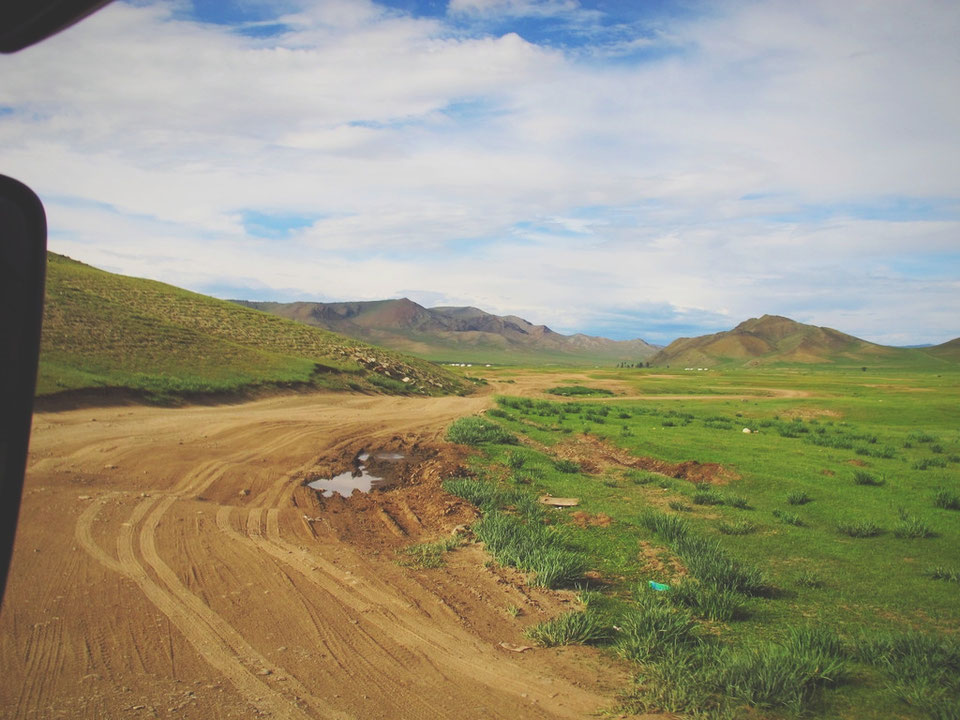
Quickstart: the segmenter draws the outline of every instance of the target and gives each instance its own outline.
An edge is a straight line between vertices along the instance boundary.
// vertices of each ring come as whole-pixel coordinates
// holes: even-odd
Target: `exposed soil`
[[[672,463],[649,457],[637,457],[594,436],[579,436],[554,447],[557,456],[577,462],[588,473],[597,473],[612,467],[635,468],[654,472],[673,478],[687,480],[694,483],[721,485],[737,478],[737,473],[716,463],[702,463],[694,460]]]
[[[626,684],[626,671],[614,661],[589,648],[508,650],[524,644],[523,628],[576,605],[572,595],[527,587],[518,573],[488,565],[480,547],[469,544],[448,554],[447,567],[421,571],[397,565],[396,550],[409,544],[443,537],[475,516],[471,506],[442,492],[440,481],[458,468],[462,452],[441,442],[443,430],[454,418],[478,411],[490,402],[484,397],[426,399],[315,394],[272,398],[239,405],[171,409],[129,406],[37,414],[12,570],[0,619],[0,718],[335,718],[582,718],[612,704],[614,693]],[[324,498],[304,484],[311,478],[347,470],[359,451],[400,450],[417,459],[399,468],[396,488],[364,495]]]

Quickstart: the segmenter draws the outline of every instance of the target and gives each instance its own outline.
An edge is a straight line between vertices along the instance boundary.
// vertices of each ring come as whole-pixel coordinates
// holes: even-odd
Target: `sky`
[[[548,325],[556,330],[660,342],[729,329],[749,317],[775,313],[890,345],[940,343],[960,335],[960,28],[960,4],[953,0],[633,0],[180,0],[115,2],[74,27],[19,54],[0,57],[0,171],[29,184],[47,207],[50,249],[106,270],[159,280],[222,298],[333,301],[406,297],[426,305],[470,305]]]

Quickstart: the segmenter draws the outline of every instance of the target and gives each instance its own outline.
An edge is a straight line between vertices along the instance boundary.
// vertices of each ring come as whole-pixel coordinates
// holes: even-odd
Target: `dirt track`
[[[505,651],[498,642],[523,643],[522,628],[564,610],[571,596],[528,589],[512,571],[484,567],[481,551],[473,545],[454,552],[446,569],[416,570],[398,566],[395,550],[414,541],[436,537],[473,518],[472,508],[441,493],[439,482],[459,461],[439,441],[444,427],[454,418],[484,408],[486,397],[427,399],[316,395],[275,398],[242,405],[177,409],[130,407],[37,414],[13,566],[0,622],[0,718],[103,718],[132,717],[237,718],[259,715],[280,718],[582,718],[608,704],[626,679],[615,665],[588,649]],[[424,460],[399,489],[327,501],[301,485],[310,474],[346,470],[357,451],[380,448],[414,450]],[[517,619],[506,614],[509,605],[523,609]]]

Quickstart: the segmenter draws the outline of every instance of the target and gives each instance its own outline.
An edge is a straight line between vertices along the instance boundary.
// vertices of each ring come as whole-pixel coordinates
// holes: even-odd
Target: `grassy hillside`
[[[943,346],[920,349],[896,348],[875,344],[830,328],[803,324],[784,317],[766,315],[742,322],[732,330],[693,338],[679,338],[650,359],[655,366],[691,367],[822,366],[869,366],[898,367],[906,369],[932,369],[953,365],[958,355]]]
[[[613,365],[620,362],[639,363],[654,354],[657,349],[642,340],[618,341],[581,334],[564,335],[514,316],[497,316],[473,307],[444,307],[426,308],[408,299],[333,303],[297,302],[291,303],[235,301],[239,304],[392,349],[413,354],[437,362],[491,363],[514,365]]]
[[[46,302],[37,392],[39,397],[80,389],[113,388],[132,390],[154,398],[195,393],[233,392],[264,386],[299,386],[435,394],[465,391],[463,383],[445,370],[422,360],[378,348],[332,333],[160,283],[108,273],[50,252],[48,259]]]

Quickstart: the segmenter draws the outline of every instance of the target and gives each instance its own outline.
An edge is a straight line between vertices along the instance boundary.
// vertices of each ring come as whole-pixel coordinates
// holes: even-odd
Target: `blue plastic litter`
[[[649,581],[649,585],[653,590],[658,591],[665,591],[670,589],[669,585],[658,583],[653,580]]]

